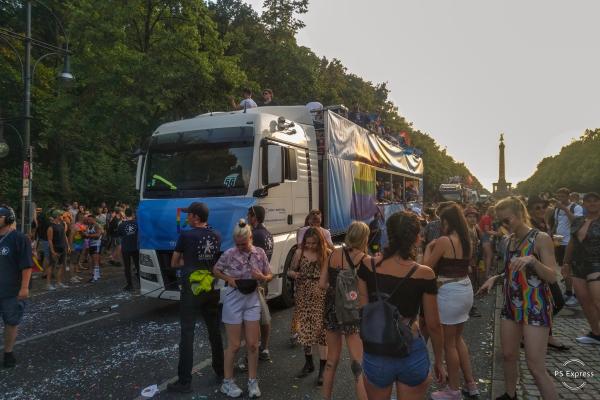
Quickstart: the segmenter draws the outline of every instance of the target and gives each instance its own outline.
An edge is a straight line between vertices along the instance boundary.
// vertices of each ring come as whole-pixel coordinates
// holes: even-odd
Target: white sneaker
[[[579,305],[579,303],[576,297],[574,296],[570,296],[566,299],[565,304],[566,306],[571,307],[575,307]]]
[[[261,396],[261,393],[259,388],[257,379],[249,379],[248,382],[248,397],[251,398],[257,398]]]
[[[56,287],[52,284],[47,284],[46,288],[48,291],[52,291],[56,290]]]
[[[587,333],[589,334],[579,337],[576,338],[576,341],[582,344],[589,344],[600,345],[600,337],[596,335],[595,334],[594,336],[592,332]]]
[[[236,384],[233,379],[229,380],[224,380],[222,385],[221,386],[220,390],[221,392],[229,397],[236,398],[240,396],[243,392]]]
[[[61,289],[68,288],[68,286],[63,283],[58,283],[56,286]]]

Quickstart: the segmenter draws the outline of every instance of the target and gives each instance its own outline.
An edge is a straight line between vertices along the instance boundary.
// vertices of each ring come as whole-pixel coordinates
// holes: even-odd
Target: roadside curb
[[[495,294],[494,321],[493,346],[492,380],[491,391],[491,399],[495,399],[505,393],[502,353],[500,334],[501,309],[503,304],[502,291],[501,287],[497,285]]]

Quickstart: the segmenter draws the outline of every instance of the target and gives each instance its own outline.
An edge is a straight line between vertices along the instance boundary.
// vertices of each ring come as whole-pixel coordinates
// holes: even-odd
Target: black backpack
[[[376,265],[372,259],[372,266],[376,291],[377,301],[369,303],[362,308],[360,335],[364,345],[369,352],[377,355],[397,357],[402,358],[409,355],[413,339],[413,334],[411,328],[413,319],[410,319],[407,323],[407,319],[401,315],[397,307],[387,301],[413,274],[418,267],[415,263],[409,272],[396,286],[390,294],[381,293],[378,289],[376,267],[380,264]]]

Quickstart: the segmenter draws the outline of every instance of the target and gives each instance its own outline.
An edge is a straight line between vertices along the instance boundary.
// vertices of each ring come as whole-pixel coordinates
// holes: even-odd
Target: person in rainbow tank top
[[[552,323],[553,302],[549,284],[556,282],[558,269],[554,255],[554,248],[552,240],[549,235],[536,229],[531,228],[529,215],[526,206],[519,198],[512,196],[500,201],[496,206],[496,213],[503,227],[510,232],[509,241],[506,251],[504,273],[488,279],[480,289],[477,294],[488,292],[499,276],[504,277],[504,303],[501,314],[501,340],[504,363],[505,393],[496,400],[509,400],[516,399],[516,388],[518,373],[519,347],[523,338],[527,364],[543,399],[558,399],[556,388],[546,368],[545,362],[549,333]]]

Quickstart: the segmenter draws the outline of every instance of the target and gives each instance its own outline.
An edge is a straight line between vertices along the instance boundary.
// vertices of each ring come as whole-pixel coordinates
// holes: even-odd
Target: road
[[[39,280],[34,281],[34,288],[19,334],[15,352],[18,362],[17,368],[10,370],[0,370],[0,399],[50,400],[55,399],[137,399],[145,387],[155,384],[162,388],[176,377],[179,333],[178,303],[152,299],[121,291],[124,281],[120,267],[108,267],[104,269],[105,278],[98,284],[81,284],[53,292],[45,292]],[[259,366],[260,384],[264,399],[304,400],[321,398],[315,383],[316,375],[301,380],[294,377],[303,365],[302,349],[289,345],[289,329],[292,312],[288,310],[273,310],[273,341],[271,345],[272,362],[261,362]],[[473,353],[474,369],[484,392],[480,398],[489,399],[489,383],[491,375],[493,323],[492,302],[491,296],[477,303],[485,317],[471,319],[466,328],[466,338]],[[194,363],[196,367],[193,382],[194,393],[186,396],[160,392],[154,399],[223,399],[207,360],[210,354],[205,328],[200,322],[196,329]],[[354,399],[348,357],[346,353],[339,369],[334,391],[336,399]],[[239,372],[236,380],[245,388],[246,376]]]

